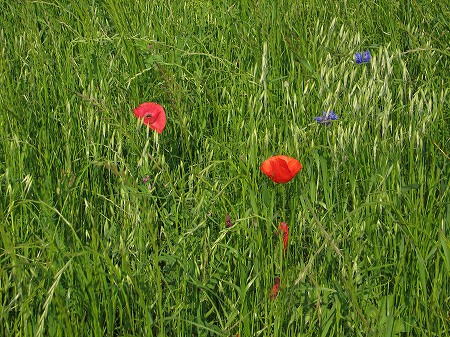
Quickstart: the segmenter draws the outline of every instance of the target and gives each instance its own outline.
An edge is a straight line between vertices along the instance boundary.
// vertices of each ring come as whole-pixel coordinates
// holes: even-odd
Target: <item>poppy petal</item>
[[[295,159],[291,158],[290,159],[292,160],[288,161],[288,165],[290,172],[293,178],[302,168],[302,166],[300,162]]]
[[[260,168],[263,173],[271,179],[273,174],[272,167],[270,159],[268,159],[262,163],[261,168]]]
[[[165,113],[160,113],[157,117],[157,118],[153,123],[149,124],[150,128],[157,131],[158,133],[162,133],[163,129],[164,130],[166,123],[166,117]]]
[[[278,183],[285,183],[292,179],[291,170],[290,172],[289,167],[286,161],[282,158],[275,158],[272,162],[273,178],[274,181]]]

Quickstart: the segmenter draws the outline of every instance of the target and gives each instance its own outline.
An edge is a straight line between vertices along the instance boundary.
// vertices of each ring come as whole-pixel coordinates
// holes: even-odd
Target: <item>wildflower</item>
[[[357,64],[366,63],[370,62],[371,58],[371,56],[370,51],[365,51],[364,54],[363,54],[359,52],[354,55],[355,61]]]
[[[285,252],[287,250],[289,235],[289,231],[288,226],[285,222],[281,222],[278,228],[278,231],[281,231],[283,234],[283,246]]]
[[[233,226],[233,222],[232,224],[229,214],[227,214],[226,217],[226,227],[229,228]]]
[[[166,115],[164,110],[162,106],[156,103],[150,102],[145,102],[140,105],[134,109],[134,113],[136,117],[142,120],[144,124],[148,125],[152,130],[156,130],[158,133],[162,133],[163,129],[165,128],[166,122]]]
[[[276,277],[274,281],[275,281],[275,283],[271,290],[270,294],[270,298],[271,300],[275,300],[280,290],[280,278],[278,277]]]
[[[149,176],[142,178],[142,182],[145,183],[150,180],[151,176],[149,174]]]
[[[290,181],[302,168],[301,163],[297,160],[293,158],[282,155],[276,155],[278,156],[273,156],[264,161],[261,166],[261,171],[273,181],[277,183],[286,183]]]
[[[336,120],[339,118],[338,115],[335,114],[333,110],[332,110],[328,112],[323,112],[323,114],[322,116],[314,117],[314,121],[315,120],[320,124],[322,124],[329,125],[331,120]]]

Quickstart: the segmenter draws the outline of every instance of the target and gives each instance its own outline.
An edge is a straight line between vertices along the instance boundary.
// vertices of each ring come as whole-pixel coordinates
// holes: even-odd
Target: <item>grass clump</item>
[[[186,2],[122,2],[110,0],[101,2],[31,1],[1,3],[0,54],[1,103],[0,176],[0,334],[6,336],[300,336],[448,336],[450,328],[449,139],[449,88],[448,5],[431,1],[327,4],[262,1],[220,2],[201,0]],[[304,168],[286,185],[276,185],[259,171],[262,161],[279,153],[298,159]],[[161,135],[153,132],[133,116],[133,108],[145,101],[159,102],[167,111],[167,126]],[[331,109],[340,117],[329,125],[319,124],[312,119]],[[277,228],[282,221],[289,225],[289,244],[285,253]],[[366,64],[356,64],[352,55],[369,49],[373,58]],[[276,277],[280,278],[280,293],[271,301],[271,292]]]

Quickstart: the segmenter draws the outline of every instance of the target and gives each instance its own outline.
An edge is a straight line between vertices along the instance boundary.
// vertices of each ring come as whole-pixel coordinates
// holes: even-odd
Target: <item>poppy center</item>
[[[143,116],[144,122],[150,123],[154,123],[156,121],[158,114],[148,113]]]

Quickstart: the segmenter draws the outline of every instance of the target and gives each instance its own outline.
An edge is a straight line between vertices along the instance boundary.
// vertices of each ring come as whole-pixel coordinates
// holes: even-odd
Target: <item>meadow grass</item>
[[[450,5],[444,1],[277,1],[267,0],[219,1],[54,1],[1,1],[0,50],[0,192],[0,336],[278,336],[450,336],[450,122],[450,48],[448,44]],[[280,153],[299,159],[304,169],[288,184],[276,185],[260,172],[261,161]],[[161,135],[151,130],[134,117],[132,109],[147,100],[164,105],[169,122]],[[328,126],[317,124],[312,118],[332,109],[340,118]],[[290,236],[286,254],[276,230],[282,220],[289,224]],[[371,63],[357,65],[352,58],[355,52],[371,50]],[[269,299],[275,276],[281,278],[281,291],[274,301]],[[228,213],[234,226],[225,227]]]

